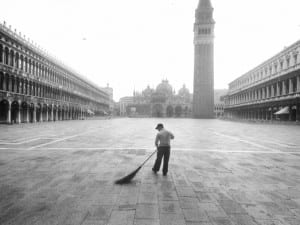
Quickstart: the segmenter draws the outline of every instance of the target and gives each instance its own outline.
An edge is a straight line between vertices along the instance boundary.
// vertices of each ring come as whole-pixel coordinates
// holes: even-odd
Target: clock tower
[[[193,114],[194,118],[214,118],[214,28],[215,22],[213,18],[213,8],[210,0],[200,0],[195,14],[194,33],[194,78],[193,101]]]

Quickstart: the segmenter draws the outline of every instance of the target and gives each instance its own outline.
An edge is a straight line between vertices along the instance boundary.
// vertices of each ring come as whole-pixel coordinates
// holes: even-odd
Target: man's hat
[[[157,125],[155,129],[163,128],[164,127],[162,123],[161,123],[157,124]]]

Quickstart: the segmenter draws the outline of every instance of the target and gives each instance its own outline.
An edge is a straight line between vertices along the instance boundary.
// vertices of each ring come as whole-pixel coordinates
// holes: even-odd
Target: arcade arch
[[[173,117],[174,115],[174,110],[172,106],[170,104],[168,107],[167,105],[166,113],[167,117]]]
[[[163,106],[160,104],[155,104],[152,109],[152,116],[155,117],[163,117]]]

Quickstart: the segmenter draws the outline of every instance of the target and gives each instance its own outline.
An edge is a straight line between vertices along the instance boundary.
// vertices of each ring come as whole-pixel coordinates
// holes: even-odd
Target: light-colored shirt
[[[174,139],[174,135],[169,131],[165,129],[162,129],[157,133],[155,141],[155,145],[158,147],[159,146],[170,146],[170,139]]]

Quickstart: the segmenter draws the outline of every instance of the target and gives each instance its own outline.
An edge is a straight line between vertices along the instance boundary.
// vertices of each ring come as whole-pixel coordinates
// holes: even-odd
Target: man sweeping
[[[158,131],[157,136],[156,134],[155,144],[157,148],[157,157],[154,165],[152,169],[152,170],[155,174],[159,171],[162,159],[163,158],[164,159],[163,166],[163,175],[166,176],[168,172],[168,166],[170,154],[170,140],[173,139],[174,139],[174,135],[169,131],[165,129],[164,128],[163,124],[159,123],[159,125],[158,123],[155,129],[159,130]]]

